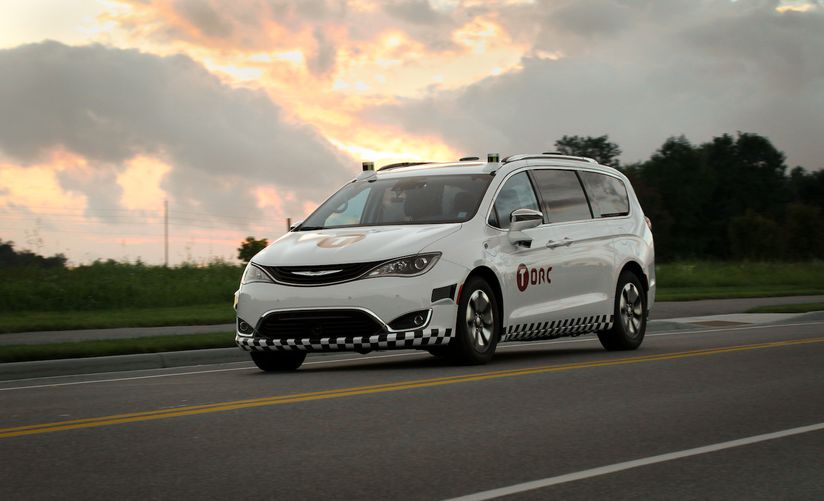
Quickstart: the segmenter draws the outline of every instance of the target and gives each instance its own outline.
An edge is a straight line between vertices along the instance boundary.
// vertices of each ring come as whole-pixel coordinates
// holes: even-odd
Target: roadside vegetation
[[[824,311],[824,302],[816,302],[814,303],[793,304],[785,305],[772,305],[753,308],[747,311],[747,313],[807,313],[811,312]]]
[[[824,261],[798,262],[794,263],[686,261],[660,264],[656,267],[658,285],[657,300],[664,301],[783,296],[824,294]]]
[[[168,336],[159,336],[112,340],[98,340],[48,344],[0,346],[0,363],[77,358],[117,355],[179,351],[198,349],[221,348],[235,347],[234,334],[230,332]]]
[[[141,263],[116,262],[111,260],[71,268],[63,267],[8,267],[2,269],[3,279],[0,283],[0,311],[4,314],[23,311],[63,311],[67,312],[120,309],[161,308],[182,306],[223,304],[231,307],[234,292],[239,284],[242,268],[238,265],[220,262],[213,263],[206,266],[184,265],[177,267],[152,266]]]
[[[121,308],[81,311],[20,311],[13,314],[0,313],[0,333],[105,328],[166,326],[171,325],[205,325],[230,324],[234,322],[235,314],[230,302],[216,304],[145,308]]]

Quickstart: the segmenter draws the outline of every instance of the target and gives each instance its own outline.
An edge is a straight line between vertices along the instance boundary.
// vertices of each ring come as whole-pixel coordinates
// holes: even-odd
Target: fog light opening
[[[238,318],[237,321],[237,329],[240,334],[249,336],[254,333],[254,328],[249,324],[243,320]]]
[[[431,311],[429,310],[421,310],[408,313],[397,318],[389,323],[389,328],[394,331],[412,330],[421,328],[427,324]]]

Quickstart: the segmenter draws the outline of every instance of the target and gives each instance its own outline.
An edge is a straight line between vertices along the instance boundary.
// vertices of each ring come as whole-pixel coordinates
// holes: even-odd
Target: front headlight
[[[251,283],[274,283],[272,279],[261,269],[254,265],[249,263],[246,268],[243,275],[241,283],[243,285]]]
[[[389,276],[401,276],[406,277],[419,275],[425,273],[431,269],[442,254],[440,252],[421,254],[396,259],[382,264],[367,273],[366,278]]]

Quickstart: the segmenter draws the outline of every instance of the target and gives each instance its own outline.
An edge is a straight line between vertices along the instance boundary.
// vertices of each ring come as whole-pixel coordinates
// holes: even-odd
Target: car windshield
[[[472,218],[477,211],[481,200],[492,178],[489,174],[461,174],[457,175],[434,175],[371,180],[367,182],[354,182],[345,186],[331,197],[304,221],[297,230],[301,231],[340,227],[464,222]]]

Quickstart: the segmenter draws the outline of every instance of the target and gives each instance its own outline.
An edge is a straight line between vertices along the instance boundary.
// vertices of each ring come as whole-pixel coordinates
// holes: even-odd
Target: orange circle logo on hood
[[[365,234],[352,234],[348,235],[342,235],[326,237],[320,240],[317,245],[323,248],[336,248],[348,246],[365,238]]]

